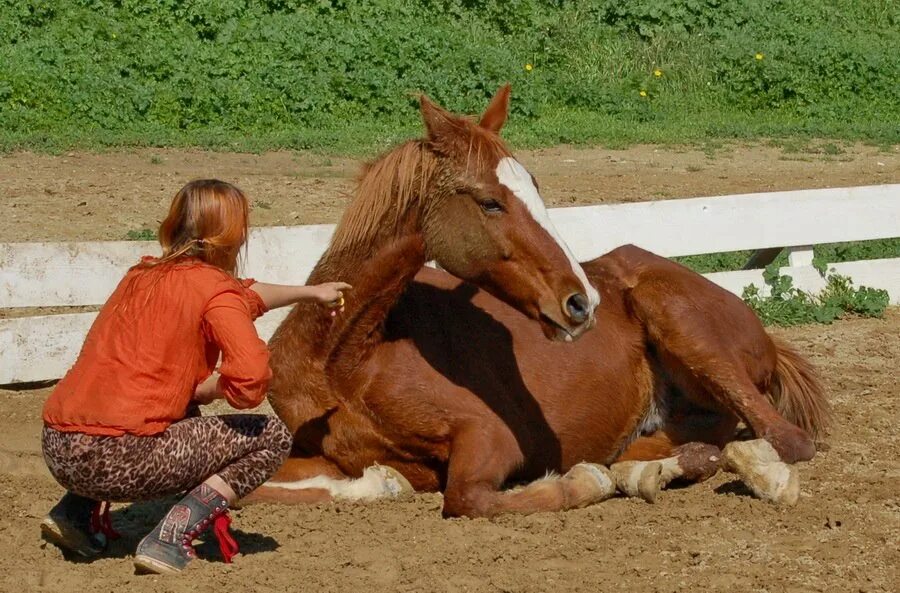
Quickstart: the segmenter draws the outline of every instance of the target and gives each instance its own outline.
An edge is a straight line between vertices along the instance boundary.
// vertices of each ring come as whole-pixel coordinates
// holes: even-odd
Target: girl
[[[194,556],[192,540],[213,525],[227,562],[237,549],[228,532],[227,508],[272,476],[289,452],[293,438],[279,418],[262,415],[233,415],[187,418],[190,408],[223,398],[236,409],[255,408],[264,399],[270,377],[267,348],[257,335],[252,321],[267,310],[310,298],[333,308],[332,315],[341,309],[347,284],[337,282],[311,286],[280,286],[235,279],[236,261],[248,234],[248,201],[238,188],[216,179],[190,182],[178,192],[158,233],[163,252],[160,258],[145,257],[128,272],[95,320],[75,365],[57,386],[44,406],[43,453],[52,475],[68,491],[42,522],[43,538],[85,558],[101,554],[108,538],[116,536],[99,501],[145,500],[190,491],[138,545],[134,563],[141,572],[179,573]],[[212,372],[221,353],[221,367]]]

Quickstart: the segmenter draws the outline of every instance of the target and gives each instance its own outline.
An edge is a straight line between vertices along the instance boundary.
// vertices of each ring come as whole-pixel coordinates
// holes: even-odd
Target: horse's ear
[[[509,83],[500,87],[483,114],[479,122],[479,126],[498,134],[507,119],[510,93],[511,88]]]
[[[453,115],[430,100],[426,95],[420,95],[420,109],[425,127],[427,131],[428,139],[435,140],[444,135],[457,126]]]

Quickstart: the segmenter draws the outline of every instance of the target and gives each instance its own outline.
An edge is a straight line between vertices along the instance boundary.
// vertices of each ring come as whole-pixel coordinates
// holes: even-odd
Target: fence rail
[[[619,245],[630,242],[665,256],[671,256],[790,247],[789,266],[782,269],[800,288],[817,293],[825,283],[811,264],[813,244],[900,237],[900,184],[889,185],[780,192],[552,209],[551,217],[579,260],[590,260]],[[129,266],[156,249],[156,243],[155,242],[15,243],[0,244],[0,308],[100,305],[105,301]],[[0,319],[0,385],[60,378],[72,363],[96,313],[83,313]],[[303,283],[329,242],[333,229],[331,225],[255,228],[251,232],[244,275],[279,283]],[[888,290],[893,304],[900,304],[900,258],[832,264],[839,273],[848,275],[858,284]],[[765,293],[761,269],[707,274],[710,279],[738,295],[748,284],[755,284]],[[267,339],[284,315],[276,310],[257,322],[260,334]]]

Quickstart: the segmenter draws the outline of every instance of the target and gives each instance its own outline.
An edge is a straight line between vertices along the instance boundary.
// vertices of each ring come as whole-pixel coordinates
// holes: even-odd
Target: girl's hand
[[[319,302],[333,308],[343,307],[344,301],[344,297],[343,292],[352,288],[349,284],[342,282],[329,282],[316,285],[310,287],[313,293],[313,298]]]
[[[261,283],[256,282],[248,288],[257,293],[263,301],[268,309],[273,309],[293,304],[302,301],[312,300],[329,306],[334,309],[338,309],[343,306],[343,292],[352,288],[349,284],[342,282],[329,282],[311,286],[301,285],[280,285]]]
[[[351,289],[350,285],[343,282],[329,282],[309,287],[312,291],[314,299],[323,304],[331,308],[330,313],[331,317],[336,317],[338,313],[344,311],[344,298],[343,291]]]
[[[222,399],[223,395],[218,389],[218,384],[219,374],[214,372],[210,377],[198,385],[192,398],[192,402],[199,405],[207,405],[218,399]]]

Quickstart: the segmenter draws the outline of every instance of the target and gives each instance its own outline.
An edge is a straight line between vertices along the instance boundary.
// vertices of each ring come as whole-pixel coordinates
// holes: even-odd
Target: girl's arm
[[[192,401],[197,404],[202,405],[207,405],[218,399],[224,399],[224,394],[218,388],[218,382],[220,376],[218,372],[213,372],[210,377],[198,385],[193,396]]]
[[[290,305],[303,300],[313,300],[325,304],[338,305],[343,297],[343,291],[350,290],[351,286],[343,282],[329,282],[317,285],[303,286],[268,284],[256,282],[248,288],[259,295],[269,310]]]
[[[206,338],[216,344],[221,352],[221,361],[217,372],[197,387],[193,398],[196,403],[208,402],[224,397],[232,407],[239,409],[253,408],[260,404],[265,397],[271,375],[267,345],[259,337],[248,313],[246,296],[231,290],[226,290],[211,299],[203,313],[204,331]]]

